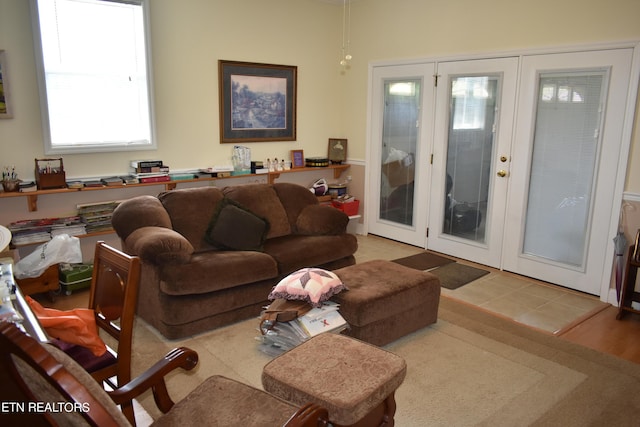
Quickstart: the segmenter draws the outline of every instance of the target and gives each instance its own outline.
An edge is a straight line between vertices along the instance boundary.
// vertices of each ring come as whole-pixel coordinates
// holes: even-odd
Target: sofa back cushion
[[[222,190],[216,187],[199,187],[184,189],[174,190],[161,193],[158,197],[171,218],[172,225],[174,230],[184,236],[191,244],[196,252],[207,250],[211,250],[212,246],[205,241],[206,230],[217,207],[224,197]]]
[[[268,184],[249,184],[247,185],[230,186],[223,189],[224,196],[236,202],[258,216],[267,220],[269,224],[269,231],[266,238],[273,238],[291,234],[291,227],[285,209],[272,185]],[[204,228],[210,222],[207,220]]]
[[[314,193],[310,192],[309,189],[297,184],[291,183],[275,183],[273,187],[277,194],[287,214],[291,229],[291,233],[296,233],[298,232],[296,224],[297,224],[298,218],[303,209],[310,205],[319,205],[318,200]]]

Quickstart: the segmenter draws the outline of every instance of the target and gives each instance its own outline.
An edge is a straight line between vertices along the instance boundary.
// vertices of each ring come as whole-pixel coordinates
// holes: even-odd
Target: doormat
[[[455,262],[454,260],[444,257],[428,252],[423,252],[418,254],[394,260],[392,261],[404,266],[419,270],[427,270]]]
[[[489,273],[488,271],[457,263],[448,264],[430,271],[433,274],[437,276],[440,280],[442,287],[451,290],[456,289],[481,277]]]

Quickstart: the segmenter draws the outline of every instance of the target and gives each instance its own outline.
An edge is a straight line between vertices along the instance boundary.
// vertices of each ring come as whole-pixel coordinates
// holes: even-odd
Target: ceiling
[[[315,0],[317,1],[339,5],[342,5],[344,2],[344,0]],[[352,3],[353,3],[360,0],[350,0],[351,2]]]

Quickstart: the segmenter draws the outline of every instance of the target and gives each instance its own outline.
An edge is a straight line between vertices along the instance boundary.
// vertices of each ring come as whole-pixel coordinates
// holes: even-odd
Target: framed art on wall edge
[[[8,77],[7,68],[6,55],[4,50],[0,50],[0,119],[12,118],[11,106],[10,102],[9,89]]]

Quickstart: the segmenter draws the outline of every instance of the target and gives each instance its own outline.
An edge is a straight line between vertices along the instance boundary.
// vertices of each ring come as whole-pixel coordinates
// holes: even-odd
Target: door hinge
[[[433,152],[430,156],[430,164],[433,165],[433,161],[434,157]]]
[[[427,227],[426,230],[426,236],[428,239],[429,235],[429,227]]]
[[[438,76],[438,74],[434,74],[434,86],[437,87],[438,83],[439,74]]]

